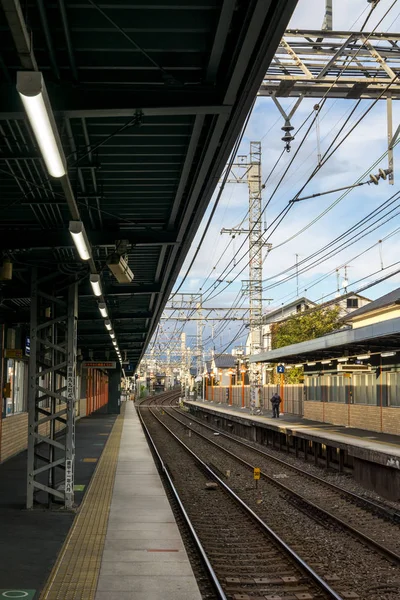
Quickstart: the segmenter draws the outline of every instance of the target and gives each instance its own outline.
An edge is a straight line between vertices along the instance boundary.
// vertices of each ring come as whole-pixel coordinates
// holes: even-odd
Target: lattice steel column
[[[262,317],[262,253],[263,243],[262,236],[261,213],[262,209],[261,200],[261,142],[250,142],[250,165],[248,171],[247,177],[249,189],[249,227],[250,231],[249,242],[249,289],[250,311],[250,355],[259,353],[261,350],[262,329],[261,325]],[[258,389],[260,383],[256,375],[257,369],[256,364],[250,363],[250,382],[251,398],[258,407],[259,404]]]
[[[72,508],[74,499],[75,420],[76,376],[77,332],[77,283],[70,284],[64,296],[52,291],[54,278],[59,274],[39,276],[37,269],[32,270],[31,303],[31,326],[30,330],[31,348],[29,366],[28,412],[28,462],[27,485],[27,508],[33,508],[35,503],[50,505],[56,500],[67,508]],[[64,427],[63,438],[57,438],[57,432]]]

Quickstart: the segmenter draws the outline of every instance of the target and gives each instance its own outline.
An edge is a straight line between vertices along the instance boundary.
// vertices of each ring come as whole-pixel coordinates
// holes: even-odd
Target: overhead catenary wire
[[[326,156],[332,146],[332,143],[325,153],[325,159],[319,167],[315,169],[305,184],[298,193],[299,194],[320,169],[331,157],[363,119],[370,111],[376,103],[393,83],[395,79],[394,77],[393,79],[368,109],[364,113],[356,123],[337,145],[330,154]],[[290,206],[284,208],[271,225],[274,225],[277,220],[278,222],[267,239],[269,239],[272,234],[277,228],[288,213],[290,209]],[[334,81],[325,93],[321,103],[323,105],[329,92],[329,90],[339,78],[348,65],[346,63]],[[371,33],[368,34],[367,38],[373,33],[397,2],[397,0],[395,0],[374,28]],[[261,214],[260,218],[265,211],[268,205],[280,184],[282,177],[281,179],[265,206]],[[251,232],[249,232],[237,252],[239,252],[243,247]],[[302,144],[310,131],[315,119],[315,117],[302,141]],[[293,162],[294,156],[286,169],[283,178]],[[348,57],[348,61],[353,61],[360,49],[360,47],[355,56]],[[224,291],[233,282],[229,282],[220,292]],[[227,268],[232,263],[232,259],[225,268],[222,274],[223,276]],[[221,285],[219,281],[211,287],[217,288]],[[344,126],[343,126],[335,138],[335,141],[337,139]],[[303,125],[312,114],[310,113]],[[242,257],[236,262],[241,262],[243,255]],[[232,272],[232,268],[225,276]],[[205,291],[207,292],[211,289],[210,287]],[[233,281],[237,279],[237,275],[233,280]],[[243,272],[243,268],[239,274]]]

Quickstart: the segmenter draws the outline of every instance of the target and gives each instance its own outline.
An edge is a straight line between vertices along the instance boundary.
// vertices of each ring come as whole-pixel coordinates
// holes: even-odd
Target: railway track
[[[181,505],[185,508],[194,531],[215,578],[218,597],[233,600],[265,599],[304,600],[344,599],[303,560],[269,527],[254,512],[231,488],[157,416],[151,406],[142,404],[139,408],[139,413],[151,442],[159,454],[162,445],[162,455],[170,480],[178,491]],[[179,453],[179,464],[173,459]],[[164,434],[160,436],[160,425]],[[150,414],[153,421],[148,420]]]
[[[218,442],[215,438],[209,441],[235,456],[234,452],[239,448],[244,449],[239,458],[236,454],[236,460],[240,461],[250,469],[261,467],[261,476],[274,485],[279,487],[285,492],[295,495],[296,499],[309,503],[310,508],[322,510],[328,517],[335,520],[338,525],[347,527],[355,534],[379,551],[400,564],[400,514],[390,507],[382,505],[339,486],[331,483],[249,444],[198,420],[180,411],[169,408],[185,420],[178,419],[175,415],[169,414],[198,435],[202,435],[195,427],[202,428],[207,431],[213,436],[218,432]]]
[[[246,480],[249,481],[248,470],[261,466],[263,471],[259,498],[255,503],[254,492],[243,486],[243,473],[236,473],[237,477],[229,480],[230,484],[242,498],[248,502],[260,516],[269,522],[272,513],[266,508],[266,501],[271,499],[271,507],[276,501],[283,516],[290,515],[288,519],[304,522],[305,543],[291,542],[296,537],[288,524],[288,520],[279,523],[277,531],[298,550],[307,562],[318,565],[318,572],[322,577],[338,579],[341,583],[340,589],[346,598],[396,599],[400,598],[400,583],[399,572],[400,556],[398,552],[399,536],[398,526],[393,524],[397,519],[398,513],[319,478],[248,444],[197,420],[191,415],[167,407],[168,398],[159,399],[163,402],[161,418],[172,427],[174,423],[189,446],[197,452],[195,438],[208,446],[202,457],[208,463],[211,459],[213,469],[220,472],[224,481],[226,471],[235,472],[234,461],[247,471]],[[314,522],[315,535],[326,537],[321,544],[318,537],[312,541],[310,520]],[[370,581],[371,591],[366,592],[367,581]],[[207,435],[202,435],[198,429],[207,430]],[[320,556],[330,557],[328,564]],[[338,564],[337,569],[332,569],[332,564]],[[338,504],[345,503],[345,509]],[[346,559],[349,566],[345,569]],[[338,549],[334,551],[335,543]],[[361,589],[361,595],[356,594]]]

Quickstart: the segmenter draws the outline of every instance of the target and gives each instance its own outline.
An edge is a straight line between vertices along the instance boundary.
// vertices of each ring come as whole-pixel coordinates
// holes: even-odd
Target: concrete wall
[[[357,428],[386,433],[400,435],[400,407],[395,408],[375,406],[322,402],[308,401],[304,403],[304,417],[312,420],[339,425],[349,426]]]

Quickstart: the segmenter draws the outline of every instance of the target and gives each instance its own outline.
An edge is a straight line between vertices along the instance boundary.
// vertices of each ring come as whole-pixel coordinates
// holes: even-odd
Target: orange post
[[[280,411],[283,415],[284,411],[284,375],[282,372],[280,375],[280,396],[282,401],[281,405],[281,409]]]
[[[232,372],[229,372],[230,379],[229,386],[229,404],[231,407],[232,403]]]
[[[241,370],[242,384],[242,408],[246,407],[245,406],[245,380],[244,376],[245,374],[245,370]]]

